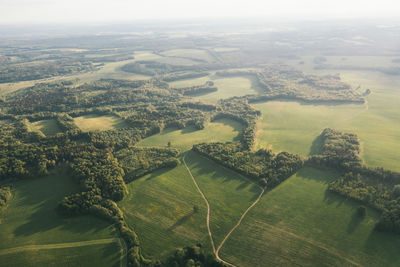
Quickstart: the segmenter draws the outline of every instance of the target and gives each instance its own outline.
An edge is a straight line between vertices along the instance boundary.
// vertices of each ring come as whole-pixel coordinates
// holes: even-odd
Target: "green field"
[[[230,261],[240,266],[352,266],[358,264],[364,266],[400,266],[400,255],[398,251],[400,244],[400,237],[393,234],[374,231],[374,226],[380,216],[375,210],[367,209],[367,216],[363,220],[354,214],[359,204],[326,191],[328,183],[337,177],[337,173],[309,168],[304,168],[296,174],[271,191],[266,193],[237,230],[231,237],[221,251],[221,256]]]
[[[136,180],[128,185],[129,195],[119,203],[126,217],[128,224],[133,227],[139,236],[144,254],[148,257],[162,258],[170,252],[177,248],[201,242],[207,248],[211,249],[206,227],[206,219],[207,209],[204,201],[196,189],[184,165],[180,164],[177,168],[166,170],[160,170]],[[192,152],[188,152],[185,159],[199,185],[208,199],[211,207],[211,217],[210,224],[217,246],[244,211],[259,194],[259,189],[236,173],[226,169]],[[199,206],[198,212],[193,212],[193,205]]]
[[[49,136],[54,135],[62,131],[58,126],[56,121],[53,119],[49,119],[51,120],[43,120],[31,123],[30,125],[31,130],[34,131],[42,132],[44,135]]]
[[[372,88],[372,94],[367,97],[367,104],[363,105],[311,105],[294,102],[270,102],[253,105],[262,112],[263,117],[260,123],[258,143],[258,147],[270,147],[277,152],[283,150],[304,155],[308,155],[313,141],[325,127],[328,127],[355,133],[361,138],[363,150],[362,157],[367,165],[374,166],[380,166],[394,170],[400,171],[400,166],[398,162],[400,155],[400,114],[398,107],[400,100],[400,91],[395,84],[400,84],[400,77],[383,75],[375,72],[369,73],[347,72],[342,75],[344,80],[354,85],[361,84],[362,88]]]
[[[172,50],[168,50],[161,53],[162,55],[170,57],[178,57],[195,59],[202,60],[209,62],[216,60],[205,50],[197,49],[174,49]]]
[[[23,267],[34,266],[91,266],[117,267],[120,266],[120,248],[115,242],[107,244],[86,246],[71,248],[61,248],[45,250],[29,250],[13,253],[2,255],[0,255],[0,266],[19,266]]]
[[[186,162],[203,193],[204,193],[210,205],[211,210],[210,217],[210,225],[215,245],[218,246],[226,235],[237,222],[242,214],[257,198],[261,191],[259,187],[237,173],[221,166],[193,152],[188,152],[185,158]]]
[[[254,77],[250,76],[224,77],[217,76],[213,74],[198,78],[176,81],[169,83],[170,87],[180,88],[187,87],[204,84],[207,81],[213,81],[215,86],[218,88],[218,91],[216,92],[196,97],[198,99],[204,101],[217,102],[218,100],[232,97],[237,96],[241,96],[249,94],[256,94],[260,90]]]
[[[102,131],[115,129],[119,129],[128,127],[126,123],[121,119],[114,116],[107,116],[87,115],[83,115],[85,116],[81,116],[74,118],[74,123],[83,131]]]
[[[198,130],[191,126],[181,129],[170,128],[166,129],[160,133],[144,139],[138,143],[138,146],[167,146],[168,142],[171,142],[171,146],[177,148],[182,151],[185,151],[191,148],[193,144],[204,142],[218,142],[216,141],[224,142],[236,140],[242,129],[242,125],[235,121],[227,119],[222,119],[209,123],[204,130]]]
[[[13,195],[7,206],[0,211],[0,255],[2,250],[24,246],[37,245],[42,245],[103,239],[116,237],[112,227],[106,222],[90,216],[66,217],[59,215],[56,211],[57,204],[64,196],[80,190],[78,185],[74,183],[63,168],[59,167],[48,175],[41,178],[34,178],[18,181],[13,184],[12,191]],[[15,256],[15,260],[21,257],[18,253],[4,255],[9,260]],[[79,248],[84,256],[87,246]],[[49,250],[50,255],[56,250]],[[99,246],[98,251],[104,249]],[[55,256],[48,255],[49,259]],[[76,254],[78,258],[81,254]],[[39,257],[35,260],[40,260]]]

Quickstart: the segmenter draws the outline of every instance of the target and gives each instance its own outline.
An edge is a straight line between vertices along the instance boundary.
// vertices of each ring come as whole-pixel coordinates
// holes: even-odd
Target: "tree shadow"
[[[109,226],[109,223],[88,215],[83,216],[65,217],[60,214],[56,210],[59,202],[66,196],[78,191],[79,187],[71,186],[70,182],[68,177],[61,177],[51,173],[49,176],[30,180],[21,181],[15,185],[18,192],[16,199],[14,199],[15,203],[12,208],[17,209],[20,213],[16,219],[22,224],[14,225],[13,233],[17,236],[28,236],[39,233],[43,233],[51,230],[57,228],[64,231],[75,233],[97,232]],[[61,172],[57,175],[63,175]]]
[[[322,139],[320,135],[317,137],[316,137],[312,143],[309,154],[311,156],[320,154],[322,145]]]
[[[347,233],[351,234],[351,232],[352,234],[363,220],[364,220],[365,216],[362,216],[358,214],[355,212],[352,216],[351,220],[348,225],[347,229]]]
[[[192,210],[192,211],[178,219],[174,224],[167,229],[168,231],[172,231],[186,222],[195,214],[194,210]]]
[[[186,161],[190,168],[192,172],[195,171],[200,176],[205,175],[210,177],[214,180],[217,180],[222,183],[226,183],[234,180],[241,182],[236,188],[237,191],[241,191],[248,188],[250,192],[254,193],[252,200],[257,199],[261,189],[254,183],[248,180],[249,179],[242,176],[242,175],[224,166],[204,157],[192,151],[185,152],[186,157]],[[191,155],[195,155],[200,157],[200,161],[191,159]],[[206,167],[201,161],[206,161],[210,167]],[[231,176],[221,172],[227,172],[232,174]]]
[[[346,202],[346,201],[345,197],[341,196],[331,192],[328,190],[327,189],[324,193],[324,202],[325,202],[329,205],[337,204],[336,205],[336,207],[340,207],[342,204]]]

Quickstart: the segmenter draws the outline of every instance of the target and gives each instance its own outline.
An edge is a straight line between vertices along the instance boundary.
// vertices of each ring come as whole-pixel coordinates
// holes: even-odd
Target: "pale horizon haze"
[[[304,19],[311,20],[328,19],[397,18],[400,13],[400,2],[393,0],[383,0],[379,1],[367,0],[363,1],[359,0],[307,0],[301,1],[289,0],[271,1],[249,0],[245,1],[227,0],[205,0],[201,1],[185,0],[153,0],[141,1],[115,0],[111,1],[105,0],[71,0],[67,1],[47,0],[0,0],[0,24],[5,25],[32,23],[70,23],[93,22],[126,22],[140,20],[175,19],[206,18],[234,18],[247,17],[273,19]]]

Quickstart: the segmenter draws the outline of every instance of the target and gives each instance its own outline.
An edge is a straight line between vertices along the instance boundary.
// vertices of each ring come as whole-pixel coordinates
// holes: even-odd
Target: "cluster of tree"
[[[207,252],[202,248],[201,244],[196,244],[198,245],[181,248],[176,250],[173,255],[168,258],[165,262],[159,262],[154,264],[155,267],[161,266],[176,267],[225,267],[228,266],[216,260],[215,256]]]
[[[261,114],[260,111],[256,110],[249,105],[245,99],[238,97],[228,99],[219,101],[220,107],[217,113],[214,115],[213,120],[221,118],[227,118],[235,120],[243,124],[244,129],[241,135],[241,142],[244,148],[250,150],[253,146],[255,141],[256,129],[256,124],[257,120]]]
[[[28,135],[22,133],[26,133],[26,129],[21,129],[22,126],[18,126],[18,124],[9,124],[0,126],[0,179],[14,178],[33,177],[33,176],[46,174],[49,168],[54,167],[58,159],[58,146],[42,146],[41,144],[32,142],[25,142],[30,139]]]
[[[300,169],[303,165],[303,161],[299,156],[285,152],[275,154],[270,150],[261,149],[255,152],[251,152],[243,147],[241,144],[233,142],[229,143],[221,143],[202,143],[193,146],[192,150],[211,159],[252,179],[263,186],[274,187],[289,177]]]
[[[55,76],[66,75],[86,71],[90,71],[95,70],[95,68],[90,61],[86,61],[55,60],[57,61],[47,61],[43,63],[34,63],[12,64],[13,65],[7,64],[0,66],[0,83],[14,82],[40,79],[47,78]]]
[[[329,184],[328,190],[361,202],[382,212],[380,220],[376,226],[380,230],[396,232],[400,232],[400,173],[394,172],[380,168],[371,168],[363,165],[359,155],[360,151],[360,143],[356,134],[344,133],[329,128],[324,130],[315,142],[319,147],[319,154],[311,156],[307,162],[314,165],[331,167],[346,172],[343,176]]]
[[[361,167],[362,163],[361,159],[359,155],[360,151],[360,142],[358,136],[354,134],[350,133],[343,133],[334,129],[326,128],[321,134],[314,142],[318,146],[319,153],[309,158],[309,162],[314,163],[318,165],[324,164],[330,167],[336,168],[342,170],[352,170]]]
[[[192,96],[208,94],[214,92],[218,91],[218,88],[213,85],[215,84],[211,81],[208,81],[203,84],[189,87],[179,88],[175,88],[175,92],[176,91],[181,94],[187,96]]]
[[[11,192],[10,187],[6,186],[0,186],[0,208],[6,205],[8,200],[11,198]]]
[[[210,75],[209,74],[208,72],[185,72],[181,73],[176,73],[168,74],[163,76],[162,79],[163,80],[167,82],[171,82],[181,80],[197,78],[198,78]]]
[[[179,151],[175,149],[169,148],[143,148],[134,147],[122,149],[116,152],[115,156],[124,170],[125,174],[124,178],[126,182],[130,181],[161,168],[171,168],[175,167],[179,164],[179,160],[177,158]]]
[[[104,219],[110,222],[114,225],[127,246],[127,252],[128,266],[135,266],[135,267],[151,265],[151,261],[146,260],[141,254],[139,246],[140,245],[139,240],[136,234],[127,224],[124,219],[122,212],[114,201],[102,197],[98,188],[97,188],[75,194],[66,197],[59,203],[58,208],[59,212],[65,215],[70,216],[86,214],[90,214]]]

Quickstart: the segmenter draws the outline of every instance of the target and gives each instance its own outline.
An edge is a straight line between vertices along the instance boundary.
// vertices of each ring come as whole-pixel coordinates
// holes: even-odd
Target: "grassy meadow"
[[[248,216],[222,249],[220,254],[223,258],[240,266],[400,266],[400,255],[397,250],[400,245],[400,237],[393,234],[377,232],[373,228],[379,217],[379,213],[368,208],[366,218],[361,218],[356,215],[356,208],[360,205],[357,203],[326,191],[329,182],[337,178],[338,174],[330,171],[324,171],[311,168],[304,168],[277,187],[266,193],[258,204],[249,212]]]
[[[114,116],[107,116],[89,115],[85,115],[83,116],[75,117],[74,119],[74,123],[83,131],[102,131],[116,129],[126,128],[127,126],[125,122],[121,119]]]
[[[47,136],[51,136],[63,131],[58,127],[58,126],[56,121],[53,119],[49,119],[51,120],[43,120],[31,123],[30,126],[31,129],[29,130],[41,132],[45,135]]]
[[[235,121],[227,119],[222,119],[209,123],[204,130],[198,130],[191,126],[181,129],[169,128],[164,130],[160,133],[144,139],[138,143],[138,146],[167,146],[168,142],[171,142],[171,146],[183,151],[191,149],[194,144],[204,142],[218,142],[216,141],[224,142],[237,140],[238,137],[242,129],[242,125]]]
[[[398,162],[400,155],[400,114],[398,107],[400,100],[400,77],[386,75],[376,72],[345,71],[341,73],[342,79],[356,87],[360,85],[363,91],[368,87],[373,91],[367,98],[367,103],[363,105],[312,105],[295,102],[283,102],[275,101],[253,105],[262,112],[263,117],[259,124],[258,147],[270,147],[276,151],[284,150],[308,156],[313,141],[325,127],[356,133],[361,138],[363,149],[362,156],[366,164],[372,166],[382,166],[393,170],[400,171],[400,166]]]
[[[0,266],[30,267],[39,266],[55,266],[59,267],[68,266],[93,266],[116,267],[120,267],[120,249],[118,245],[114,243],[108,243],[110,244],[94,245],[71,248],[61,248],[45,250],[29,250],[13,253],[2,255],[0,255]]]
[[[14,182],[12,189],[12,197],[8,204],[0,210],[0,255],[2,250],[12,248],[31,245],[41,245],[83,241],[111,238],[117,237],[111,226],[106,222],[91,216],[63,217],[56,212],[56,208],[60,200],[65,196],[72,193],[80,191],[79,186],[71,179],[63,168],[59,167],[46,176],[41,178],[33,178]],[[23,252],[3,255],[0,258],[0,262],[14,261],[21,262],[20,266],[25,266],[22,262],[29,259],[33,252]],[[84,246],[77,250],[76,257],[79,258],[81,254],[87,258],[95,249],[99,253],[106,248],[103,246],[95,246],[89,251],[85,250],[90,246]],[[48,255],[42,260],[47,259],[55,262],[56,256],[66,252],[59,252],[57,248],[39,253]],[[38,256],[32,258],[32,262],[40,261],[42,257]],[[99,258],[105,258],[110,257],[100,253]]]

